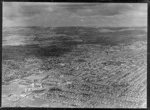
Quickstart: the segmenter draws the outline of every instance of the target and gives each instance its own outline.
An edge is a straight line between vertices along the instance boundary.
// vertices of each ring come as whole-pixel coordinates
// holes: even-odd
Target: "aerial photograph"
[[[147,108],[147,3],[84,3],[46,2],[2,2],[3,9],[2,24],[2,78],[1,107],[33,107],[56,108]]]

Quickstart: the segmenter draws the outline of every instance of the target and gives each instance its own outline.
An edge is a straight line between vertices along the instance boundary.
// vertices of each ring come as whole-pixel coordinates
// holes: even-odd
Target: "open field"
[[[2,107],[58,107],[81,108],[146,108],[147,104],[147,32],[146,27],[137,27],[129,28],[125,27],[111,28],[70,27],[57,27],[53,28],[51,27],[47,28],[37,27],[15,27],[11,28],[4,28],[3,31],[2,63]]]

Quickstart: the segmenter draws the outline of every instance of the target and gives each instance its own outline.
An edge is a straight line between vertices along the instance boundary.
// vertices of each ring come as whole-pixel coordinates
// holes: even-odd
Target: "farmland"
[[[38,27],[14,27],[12,28],[7,28],[3,29],[2,65],[2,106],[9,107],[58,107],[81,108],[146,108],[147,104],[147,33],[145,27],[137,27],[129,28],[125,27],[115,28],[105,28],[83,27],[56,27],[54,28],[50,27],[46,28]]]

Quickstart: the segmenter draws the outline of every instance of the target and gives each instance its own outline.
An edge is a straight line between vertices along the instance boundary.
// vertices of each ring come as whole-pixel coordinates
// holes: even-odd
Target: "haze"
[[[27,26],[38,26],[51,27],[49,26],[57,27],[72,26],[99,27],[126,27],[143,26],[147,26],[147,4],[145,3],[43,3],[37,2],[39,3],[25,2],[3,2],[3,27]]]

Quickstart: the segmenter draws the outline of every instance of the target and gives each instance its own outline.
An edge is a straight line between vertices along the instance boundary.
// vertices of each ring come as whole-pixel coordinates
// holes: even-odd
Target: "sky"
[[[128,27],[143,26],[147,26],[147,3],[54,3],[26,2],[3,2],[3,27],[28,26],[36,26],[49,27],[54,26],[52,27],[73,26],[77,26],[96,27]]]

